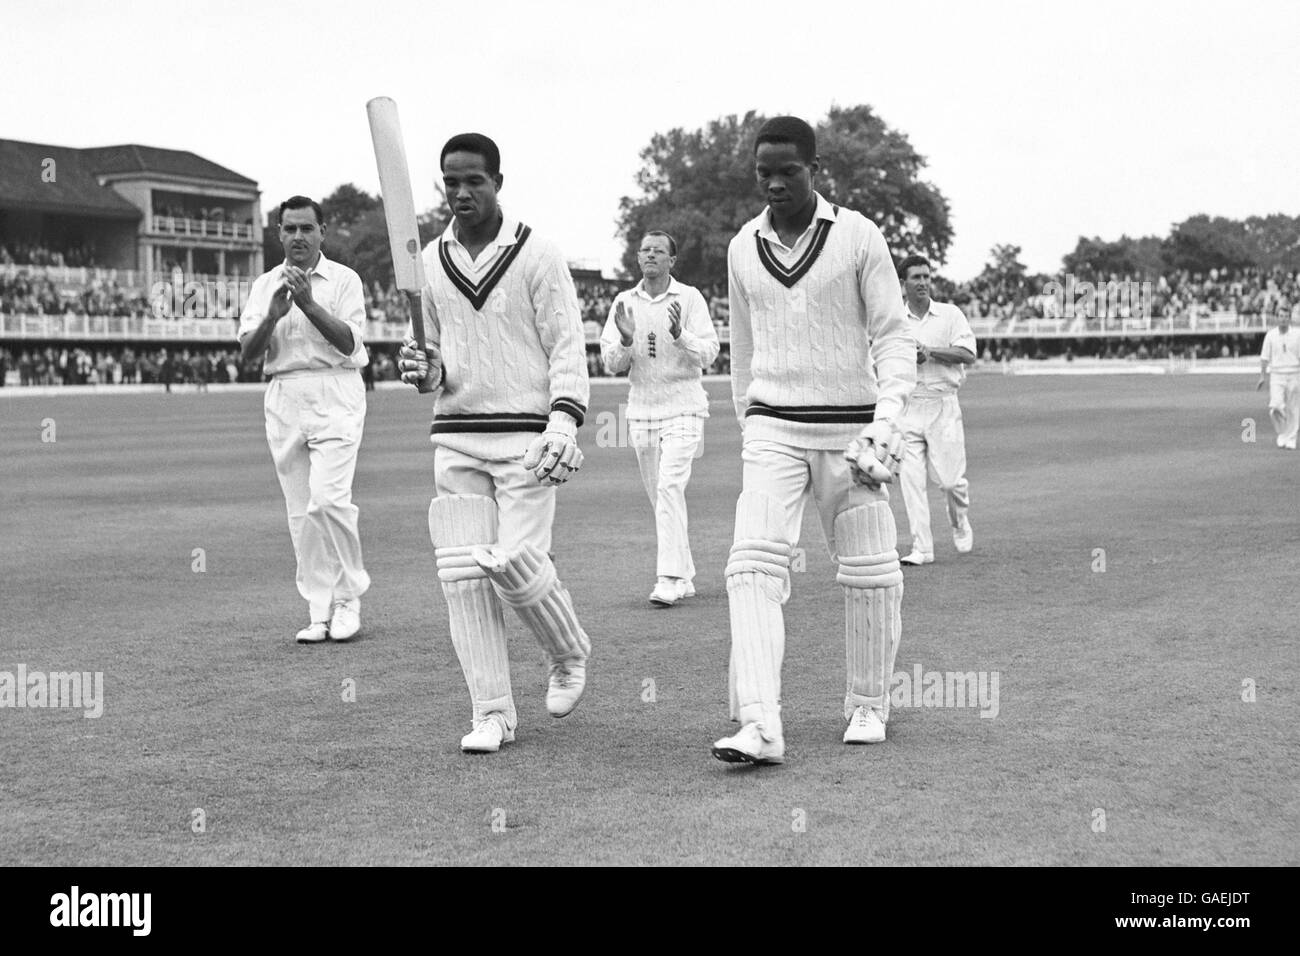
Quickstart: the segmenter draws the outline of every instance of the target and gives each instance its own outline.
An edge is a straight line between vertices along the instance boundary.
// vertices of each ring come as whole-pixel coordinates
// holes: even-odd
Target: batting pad
[[[515,730],[517,722],[510,681],[505,622],[501,603],[485,574],[472,557],[473,549],[493,544],[497,537],[497,506],[492,498],[476,495],[444,495],[432,500],[429,511],[429,527],[437,561],[438,575],[448,606],[451,638],[472,699],[473,717],[476,722],[492,712],[503,715],[510,730]]]
[[[882,501],[854,507],[839,514],[835,519],[834,532],[839,559],[837,582],[843,586],[845,595],[847,684],[845,702],[845,718],[850,719],[857,706],[869,706],[879,711],[883,720],[887,720],[889,711],[889,684],[901,635],[901,604],[903,592],[903,577],[896,548],[896,526],[888,504]]]
[[[759,720],[768,732],[780,736],[780,677],[784,648],[783,604],[789,593],[790,544],[780,540],[786,510],[777,500],[761,492],[743,491],[737,501],[735,535],[726,571],[732,641],[729,679],[731,716],[743,724]]]
[[[495,586],[502,600],[515,609],[553,661],[583,661],[590,655],[590,641],[578,622],[569,593],[558,580],[554,565],[549,556],[528,542],[512,553],[498,548],[479,548],[474,550],[474,559]]]

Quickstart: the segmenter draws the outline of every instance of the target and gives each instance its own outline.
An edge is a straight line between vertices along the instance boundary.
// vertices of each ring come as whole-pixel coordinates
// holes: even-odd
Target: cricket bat
[[[422,291],[425,281],[417,222],[405,149],[396,102],[390,97],[375,97],[366,104],[374,148],[397,288],[406,293],[414,336],[422,352],[426,346],[422,309]]]

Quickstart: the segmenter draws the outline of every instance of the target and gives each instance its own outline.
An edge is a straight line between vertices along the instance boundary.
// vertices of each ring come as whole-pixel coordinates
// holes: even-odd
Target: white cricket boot
[[[843,737],[843,743],[848,744],[869,744],[885,742],[886,737],[885,724],[878,713],[870,707],[859,706],[854,711]]]
[[[758,765],[769,764],[779,764],[784,762],[784,741],[780,734],[771,734],[759,722],[751,722],[744,725],[739,732],[732,736],[719,739],[712,747],[714,757],[725,762],[745,762]]]
[[[900,559],[900,563],[904,565],[917,566],[933,563],[934,558],[933,554],[923,554],[918,551],[914,550],[906,556]]]
[[[296,641],[300,644],[311,644],[323,642],[329,637],[329,622],[312,622],[309,626],[298,631],[296,635]]]
[[[546,701],[547,711],[555,718],[565,717],[574,710],[585,688],[585,660],[581,661],[559,661],[551,663],[549,674],[549,685]]]
[[[461,750],[466,753],[493,753],[498,751],[503,743],[513,742],[515,738],[514,733],[506,727],[504,718],[498,714],[491,714],[474,722],[473,730],[461,739]]]
[[[360,629],[360,599],[354,599],[335,602],[329,628],[329,638],[334,641],[346,641],[357,635]]]
[[[649,603],[659,607],[668,607],[673,605],[683,596],[680,579],[676,579],[660,576],[649,597]]]
[[[973,530],[970,524],[968,517],[963,516],[961,525],[953,530],[953,537],[954,545],[958,553],[966,554],[971,552],[973,545]]]

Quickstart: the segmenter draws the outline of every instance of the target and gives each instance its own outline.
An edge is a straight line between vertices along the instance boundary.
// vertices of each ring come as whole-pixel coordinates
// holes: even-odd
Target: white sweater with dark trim
[[[566,261],[555,244],[521,227],[517,244],[501,246],[490,268],[477,277],[446,271],[456,268],[456,257],[438,253],[445,236],[429,244],[422,253],[427,281],[422,296],[427,341],[441,350],[444,377],[436,394],[430,441],[484,460],[505,460],[521,457],[554,410],[566,411],[582,423],[590,396],[584,335],[577,296]],[[481,305],[478,309],[465,290],[474,285]],[[514,255],[506,268],[497,269],[501,259]]]
[[[728,257],[732,391],[737,415],[743,423],[745,440],[765,439],[810,449],[843,449],[872,418],[897,421],[916,382],[915,346],[906,324],[902,293],[889,250],[878,227],[857,211],[833,207],[818,195],[818,214],[792,250],[781,246],[770,226],[767,210],[741,228],[729,245]]]

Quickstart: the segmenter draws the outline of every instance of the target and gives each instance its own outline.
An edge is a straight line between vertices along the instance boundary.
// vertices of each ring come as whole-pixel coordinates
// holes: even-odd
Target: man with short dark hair
[[[1300,331],[1291,327],[1292,308],[1284,302],[1278,302],[1275,312],[1276,325],[1265,333],[1261,351],[1261,370],[1257,388],[1269,387],[1269,415],[1275,429],[1277,447],[1290,450],[1297,449],[1297,435],[1300,430]]]
[[[649,231],[641,240],[637,259],[644,278],[633,288],[616,295],[601,336],[601,357],[607,373],[616,374],[629,370],[630,386],[627,403],[628,438],[635,451],[642,480],[655,512],[657,547],[657,582],[648,599],[653,606],[668,607],[693,594],[695,568],[689,544],[685,491],[702,438],[704,419],[708,417],[708,398],[701,383],[702,371],[715,361],[721,344],[700,291],[675,279],[671,273],[677,257],[676,241],[664,231]]]
[[[367,400],[359,369],[369,361],[362,338],[365,315],[361,280],[353,270],[327,259],[320,250],[327,229],[318,202],[296,195],[279,206],[279,235],[286,261],[260,276],[253,282],[238,328],[242,362],[247,365],[266,356],[264,370],[271,378],[264,400],[267,439],[284,496],[297,564],[297,588],[309,604],[310,622],[295,637],[302,644],[352,639],[360,629],[360,598],[371,582],[363,566],[356,506],[351,502],[352,482],[364,425]]]
[[[820,168],[814,130],[797,117],[775,117],[761,127],[754,146],[755,174],[768,208],[740,229],[728,248],[733,399],[743,431],[743,488],[737,503],[734,541],[726,571],[731,627],[731,718],[742,725],[739,733],[715,742],[712,754],[722,761],[764,764],[784,761],[780,679],[785,639],[783,607],[790,593],[790,561],[810,487],[845,597],[847,683],[843,709],[846,745],[884,742],[889,700],[889,682],[901,632],[902,579],[886,485],[894,477],[902,445],[897,423],[915,379],[915,348],[904,324],[902,296],[890,253],[878,227],[858,212],[833,205],[815,191],[812,180]]]
[[[955,548],[960,554],[972,551],[973,533],[969,520],[969,484],[965,476],[966,464],[963,421],[957,393],[965,378],[965,366],[976,363],[976,339],[962,311],[954,304],[933,301],[930,295],[932,277],[929,261],[921,256],[910,256],[900,264],[899,272],[907,302],[908,327],[917,345],[917,382],[901,421],[906,449],[899,478],[912,539],[912,550],[900,560],[906,565],[917,566],[934,562],[934,549],[926,484],[928,472],[944,495]]]
[[[408,337],[399,355],[402,380],[436,396],[431,434],[436,495],[427,515],[442,589],[448,604],[450,635],[472,699],[471,730],[460,741],[464,753],[492,753],[514,740],[518,719],[511,687],[503,606],[511,606],[541,644],[550,662],[546,706],[552,717],[563,718],[575,708],[585,688],[590,643],[550,556],[557,487],[577,472],[583,460],[575,435],[586,413],[589,385],[580,309],[570,271],[559,248],[501,210],[497,195],[503,184],[498,145],[480,133],[452,136],[440,154],[444,190],[454,218],[442,235],[424,250],[423,313],[429,348],[422,354]]]

